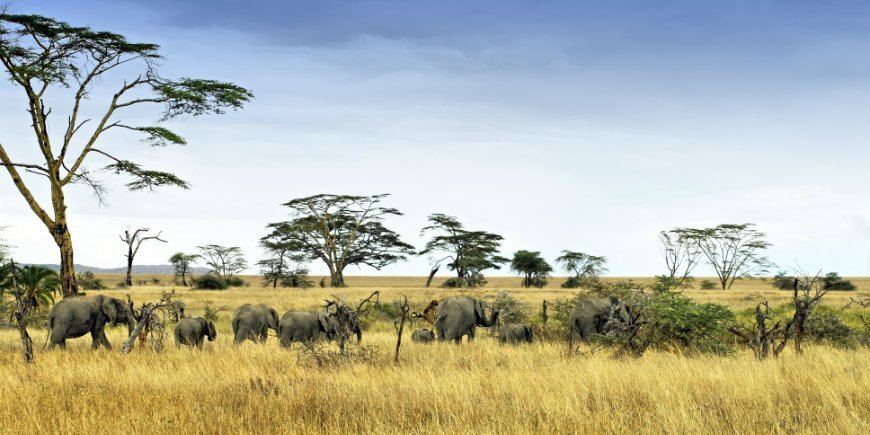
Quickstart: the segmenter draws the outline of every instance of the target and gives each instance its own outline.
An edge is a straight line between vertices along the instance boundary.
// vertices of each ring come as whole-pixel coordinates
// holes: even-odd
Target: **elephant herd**
[[[261,343],[266,341],[270,329],[278,335],[280,346],[286,348],[294,342],[309,342],[324,337],[330,340],[336,336],[340,324],[333,313],[297,311],[288,311],[279,318],[276,310],[264,304],[245,304],[235,310],[232,319],[233,341],[236,346],[247,340]],[[93,349],[102,346],[112,349],[105,335],[105,325],[126,324],[130,333],[136,324],[129,303],[118,299],[100,295],[93,297],[74,297],[61,300],[52,308],[48,318],[49,335],[48,340],[49,350],[59,346],[65,350],[66,340],[91,334]],[[416,342],[450,341],[460,343],[464,335],[468,341],[474,341],[476,327],[490,327],[497,324],[500,312],[494,309],[487,318],[485,311],[485,303],[478,299],[466,296],[453,296],[438,304],[433,323],[434,330],[420,329],[413,331],[411,338]],[[630,309],[616,297],[607,297],[596,299],[586,299],[577,303],[569,318],[570,337],[588,341],[593,334],[603,334],[629,321]],[[180,320],[174,328],[175,345],[195,347],[201,349],[205,340],[214,341],[217,336],[214,323],[201,317],[193,318],[188,317]],[[499,339],[501,343],[515,343],[532,342],[533,334],[531,326],[526,324],[509,323],[499,326]],[[361,341],[362,335],[358,317],[352,317],[347,328]]]

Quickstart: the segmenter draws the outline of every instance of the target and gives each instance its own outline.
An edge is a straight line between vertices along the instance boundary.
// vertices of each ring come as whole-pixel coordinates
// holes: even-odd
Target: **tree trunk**
[[[426,282],[425,287],[425,288],[429,288],[433,279],[435,275],[438,271],[440,267],[441,266],[436,266],[431,270]]]
[[[181,276],[182,278],[182,285],[186,287],[188,286],[186,279],[186,276],[188,273],[186,269],[183,269]]]
[[[133,257],[132,244],[128,250],[127,259],[127,267],[125,283],[127,287],[132,287],[132,277]]]
[[[25,363],[34,363],[32,340],[27,330],[26,317],[22,315],[17,315],[17,328],[21,339],[23,356]],[[19,302],[20,306],[23,302]]]
[[[74,268],[73,248],[71,236],[67,227],[64,216],[63,224],[59,221],[54,230],[54,238],[59,248],[60,254],[60,268],[59,273],[61,284],[61,289],[64,297],[73,296],[78,294],[77,280]]]
[[[343,275],[343,271],[336,271],[331,274],[331,279],[330,286],[333,287],[344,287],[345,283]]]

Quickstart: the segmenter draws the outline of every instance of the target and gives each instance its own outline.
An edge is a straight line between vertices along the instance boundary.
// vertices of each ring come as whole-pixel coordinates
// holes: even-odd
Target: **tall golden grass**
[[[316,367],[296,348],[281,351],[273,337],[264,346],[247,343],[235,349],[231,344],[230,310],[220,314],[217,340],[200,352],[170,347],[160,354],[138,349],[128,356],[117,352],[125,331],[120,327],[109,332],[115,351],[91,351],[89,336],[72,341],[67,352],[37,351],[35,366],[21,364],[16,331],[0,330],[0,433],[60,432],[65,433],[383,433],[443,434],[472,433],[870,433],[870,350],[844,350],[812,345],[802,357],[786,351],[780,358],[758,362],[746,351],[730,357],[693,357],[653,352],[638,359],[616,360],[601,352],[585,356],[568,356],[560,343],[537,343],[517,347],[501,346],[485,332],[473,343],[420,345],[405,338],[399,366],[391,363],[395,334],[388,323],[372,325],[362,341],[378,354],[373,361]],[[205,303],[232,308],[246,302],[265,302],[279,310],[316,308],[329,290],[276,290],[253,287],[217,292],[178,290],[177,296],[187,303],[189,315],[200,315]],[[444,294],[441,290],[390,284],[403,278],[372,278],[356,282],[364,284],[334,292],[355,301],[380,288],[382,302],[406,294],[418,307]],[[772,298],[782,295],[762,283],[747,282],[729,292],[687,290],[691,297],[750,307],[759,294]],[[513,288],[510,292],[536,306],[543,299],[571,295],[571,291],[552,288],[529,290]],[[137,301],[154,300],[166,286],[99,292],[122,297],[128,292]],[[850,296],[869,295],[868,280],[858,280],[859,292],[832,295],[827,301],[836,307]],[[42,346],[46,331],[33,329],[38,348]]]

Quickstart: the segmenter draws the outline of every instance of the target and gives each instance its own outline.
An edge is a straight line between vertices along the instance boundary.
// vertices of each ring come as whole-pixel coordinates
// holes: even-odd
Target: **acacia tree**
[[[308,258],[301,252],[301,247],[298,242],[281,240],[271,235],[261,239],[260,246],[265,250],[267,257],[258,261],[265,284],[277,288],[279,284],[283,287],[310,287],[313,283],[307,278],[308,270],[304,264]]]
[[[668,288],[678,288],[692,281],[691,273],[700,260],[702,253],[696,244],[691,240],[683,238],[674,230],[660,232],[658,237],[661,254],[666,264],[667,270],[667,275],[662,276],[662,284]]]
[[[766,273],[772,265],[768,258],[762,255],[764,250],[773,245],[766,240],[766,234],[756,229],[754,224],[750,223],[743,224],[723,224],[710,228],[678,228],[671,231],[683,243],[691,244],[701,252],[715,272],[723,290],[730,288],[737,279],[747,278]]]
[[[244,257],[240,247],[229,247],[213,244],[196,247],[200,250],[200,256],[210,269],[212,274],[217,276],[224,280],[228,280],[237,274],[243,272],[247,267],[247,262]]]
[[[130,42],[120,34],[75,26],[39,15],[15,15],[0,9],[0,61],[12,85],[23,92],[34,138],[33,153],[24,152],[13,158],[6,149],[25,150],[26,144],[5,144],[0,137],[0,166],[5,167],[17,189],[33,212],[48,230],[60,252],[60,280],[64,296],[78,292],[74,267],[73,244],[67,218],[66,188],[72,185],[83,185],[90,188],[101,202],[106,189],[85,163],[95,163],[108,173],[127,175],[132,179],[125,185],[132,191],[149,190],[162,186],[174,186],[187,189],[189,184],[172,173],[146,169],[102,146],[104,137],[113,132],[126,132],[142,136],[143,142],[155,147],[186,144],[183,137],[158,124],[184,115],[222,114],[226,109],[239,109],[254,96],[248,90],[230,83],[189,78],[167,79],[158,73],[159,45]],[[141,126],[124,123],[119,117],[135,107],[162,106],[156,125]],[[86,103],[95,87],[110,87],[113,82],[117,87],[104,109],[90,114]],[[64,103],[50,104],[48,99],[53,92],[58,100],[68,94],[72,99]],[[51,135],[52,121],[59,118],[60,136]],[[60,117],[51,109],[69,106],[68,116]],[[29,153],[39,156],[31,160],[23,158]],[[43,190],[49,194],[43,198],[36,198]],[[72,93],[55,92],[71,88]]]
[[[583,286],[591,279],[597,278],[602,274],[607,272],[606,263],[606,257],[592,255],[581,252],[567,250],[563,250],[561,255],[555,259],[557,264],[561,264],[564,270],[572,275],[566,282],[561,285],[565,288],[577,288]]]
[[[552,271],[551,265],[547,263],[545,259],[540,256],[540,252],[534,251],[520,250],[515,253],[510,265],[511,270],[523,276],[522,284],[525,288],[529,288],[534,285],[538,287],[543,287],[546,283],[546,279]]]
[[[482,271],[489,269],[500,269],[502,265],[510,260],[498,255],[503,237],[497,234],[481,231],[473,231],[465,230],[463,225],[457,218],[443,214],[436,213],[429,216],[430,225],[421,229],[421,236],[429,233],[433,235],[422,251],[417,255],[433,255],[433,272],[430,276],[430,280],[443,262],[448,261],[447,265],[448,269],[455,271],[458,279],[471,286],[477,285],[483,281]]]
[[[119,236],[122,242],[126,243],[127,249],[125,256],[127,260],[127,266],[125,284],[127,287],[132,286],[132,271],[134,258],[138,253],[142,243],[148,240],[156,240],[167,244],[167,241],[160,238],[161,232],[154,236],[145,236],[145,234],[151,230],[147,228],[141,228],[131,233],[129,229],[125,230],[124,234]]]
[[[186,254],[182,252],[177,252],[170,257],[169,262],[173,265],[176,281],[180,278],[183,286],[187,286],[188,285],[186,277],[190,277],[193,281],[193,276],[191,272],[191,266],[196,260],[200,258],[200,255],[196,254]]]
[[[330,273],[330,286],[340,287],[345,285],[343,271],[350,265],[366,265],[377,270],[405,259],[414,252],[414,247],[402,241],[398,234],[385,227],[382,222],[386,217],[403,215],[397,209],[382,206],[381,202],[388,194],[365,196],[321,194],[308,197],[295,199],[285,204],[290,210],[292,219],[288,221],[273,223],[267,227],[272,231],[264,238],[293,246],[296,252],[311,260],[319,259],[324,262]]]

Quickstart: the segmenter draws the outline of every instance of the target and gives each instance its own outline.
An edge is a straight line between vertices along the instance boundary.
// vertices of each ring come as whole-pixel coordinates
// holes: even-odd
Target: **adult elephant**
[[[210,341],[214,341],[217,335],[214,323],[201,317],[193,318],[188,317],[180,320],[176,325],[174,329],[175,342],[178,347],[185,345],[191,347],[196,346],[200,351],[203,347],[205,337]]]
[[[457,344],[461,342],[463,336],[467,335],[470,342],[474,339],[476,326],[489,327],[495,324],[499,314],[497,310],[493,310],[488,320],[485,315],[484,303],[480,300],[465,296],[454,296],[445,300],[438,305],[434,325],[439,340],[452,340]]]
[[[513,344],[525,342],[530,343],[533,341],[533,333],[530,325],[511,323],[500,327],[499,336],[499,341],[502,343],[511,343]]]
[[[92,338],[92,348],[96,349],[101,345],[110,351],[112,347],[105,335],[105,328],[107,324],[113,325],[124,324],[128,325],[128,335],[134,330],[135,323],[130,306],[123,300],[102,295],[91,297],[71,297],[63,299],[56,304],[49,313],[48,321],[49,335],[49,349],[59,346],[65,350],[67,339],[80,337],[90,333]]]
[[[431,330],[427,329],[416,329],[412,334],[411,339],[416,342],[427,343],[431,342],[435,340],[435,334]]]
[[[602,298],[583,300],[577,303],[569,318],[570,332],[572,339],[579,337],[587,343],[593,334],[604,334],[615,328],[628,323],[630,319],[630,314],[627,306],[614,296]]]
[[[278,328],[279,342],[281,347],[289,347],[294,342],[309,342],[317,340],[323,333],[328,338],[333,338],[338,328],[338,322],[335,316],[326,313],[318,312],[288,311],[280,319]]]
[[[235,311],[232,320],[232,326],[234,337],[234,344],[238,345],[247,339],[257,342],[265,343],[267,339],[269,328],[278,332],[278,315],[276,310],[264,304],[244,304]]]

